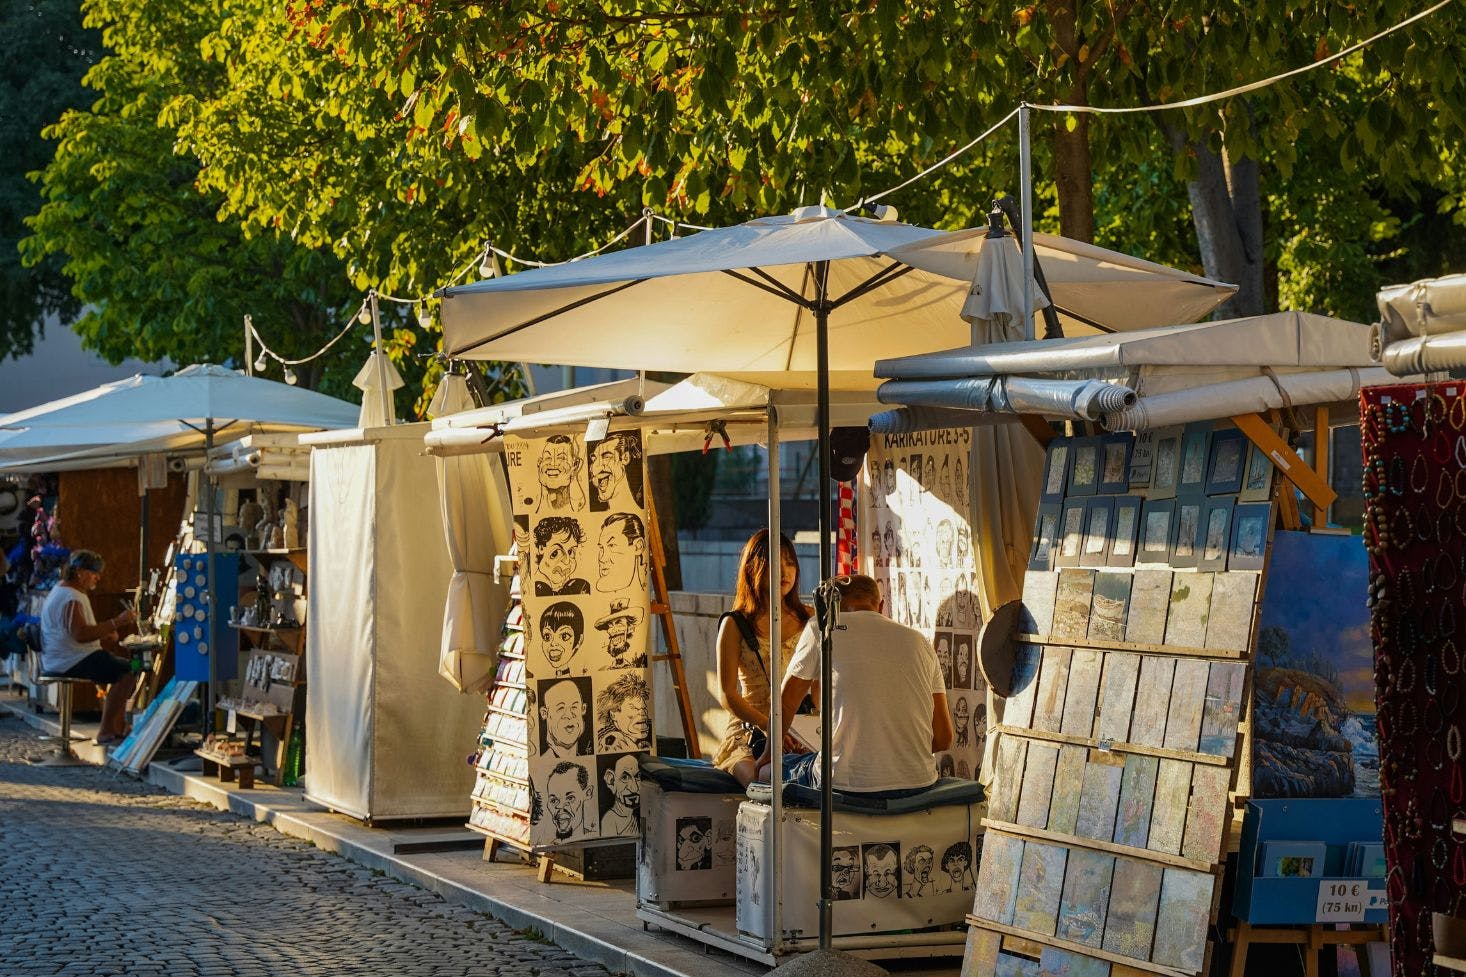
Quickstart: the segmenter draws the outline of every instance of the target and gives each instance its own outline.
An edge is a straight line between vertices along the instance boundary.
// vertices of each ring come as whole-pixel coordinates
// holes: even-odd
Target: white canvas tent
[[[368,820],[466,816],[474,771],[462,761],[483,715],[483,699],[459,694],[438,678],[436,621],[453,571],[442,538],[435,464],[421,453],[425,424],[320,433],[301,439],[312,446],[310,498],[313,528],[309,536],[310,589],[307,646],[306,793],[309,798],[342,813]]]
[[[1376,295],[1382,320],[1374,326],[1373,349],[1375,356],[1395,377],[1466,368],[1466,273],[1384,288]]]

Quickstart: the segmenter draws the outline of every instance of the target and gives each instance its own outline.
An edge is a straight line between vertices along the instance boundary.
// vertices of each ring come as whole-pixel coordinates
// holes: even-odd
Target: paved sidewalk
[[[0,943],[0,969],[7,975],[115,975],[289,977],[321,975],[424,977],[604,977],[608,971],[478,912],[450,904],[434,893],[332,855],[264,825],[93,767],[48,768],[30,764],[47,753],[31,728],[9,715],[0,715]]]

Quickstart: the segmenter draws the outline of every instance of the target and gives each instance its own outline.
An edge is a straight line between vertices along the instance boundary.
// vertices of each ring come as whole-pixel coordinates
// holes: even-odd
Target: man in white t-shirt
[[[124,735],[125,705],[135,687],[135,678],[127,662],[102,649],[101,639],[116,640],[119,630],[134,620],[130,610],[101,623],[95,621],[89,596],[101,580],[105,562],[99,554],[88,550],[75,550],[70,556],[61,581],[51,591],[41,608],[42,674],[81,678],[109,688],[103,706],[97,743],[107,745],[120,741]]]
[[[826,701],[832,710],[831,761],[833,787],[842,791],[890,798],[913,795],[931,786],[937,778],[933,754],[950,748],[953,732],[942,672],[933,646],[920,632],[882,616],[882,598],[875,579],[855,574],[834,579],[841,596],[841,610],[832,643],[832,687]],[[781,693],[782,719],[786,732],[800,703],[815,683],[819,675],[820,636],[815,622],[811,619],[788,666]],[[819,787],[819,754],[786,758],[785,782],[811,787]],[[768,750],[759,761],[761,779],[767,780]]]

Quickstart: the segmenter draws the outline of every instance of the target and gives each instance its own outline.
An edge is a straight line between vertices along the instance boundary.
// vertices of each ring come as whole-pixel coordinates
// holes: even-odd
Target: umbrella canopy
[[[153,453],[178,453],[202,449],[206,439],[203,429],[210,421],[230,439],[252,433],[350,427],[357,421],[357,406],[320,393],[210,365],[193,365],[166,377],[139,375],[0,418],[0,469],[52,467],[56,470],[95,467]]]
[[[815,322],[809,308],[819,294],[818,270],[827,267],[830,384],[837,389],[872,389],[871,365],[875,360],[967,343],[971,333],[961,318],[986,230],[974,231],[962,250],[920,247],[922,242],[952,241],[954,235],[810,207],[795,215],[774,217],[446,290],[442,314],[447,354],[453,357],[683,372],[707,370],[776,387],[813,386],[817,359]],[[1044,238],[1067,263],[1059,276],[1049,270],[1049,253],[1040,253],[1051,284],[1064,280],[1072,304],[1100,316],[1128,306],[1131,316],[1117,320],[1121,329],[1201,318],[1234,290],[1180,271],[1058,238]],[[1160,308],[1136,299],[1136,288],[1148,282],[1154,302],[1182,301],[1178,307]]]
[[[1041,266],[1066,336],[1139,329],[1178,322],[1193,322],[1205,316],[1234,294],[1238,287],[1067,238],[1037,233],[1033,234],[1035,259]],[[892,252],[892,257],[929,273],[967,281],[979,280],[978,265],[985,249],[997,245],[1017,251],[1017,240],[1011,236],[989,239],[987,228],[973,228],[926,238]],[[1042,308],[1042,298],[1035,288],[1035,310]],[[1021,269],[1016,279],[1021,306]]]

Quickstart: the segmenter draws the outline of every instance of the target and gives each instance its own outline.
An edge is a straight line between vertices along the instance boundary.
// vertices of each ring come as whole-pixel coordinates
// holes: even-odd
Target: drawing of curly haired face
[[[597,730],[598,752],[629,752],[650,749],[650,720],[648,712],[648,685],[638,673],[625,674],[608,686],[597,697],[596,705],[599,722]]]
[[[935,882],[932,876],[935,860],[934,852],[929,846],[920,845],[907,851],[904,864],[907,876],[907,886],[905,892],[906,898],[919,898],[936,893]]]
[[[548,511],[580,511],[585,508],[586,502],[579,478],[582,465],[579,449],[575,441],[566,435],[553,435],[548,438],[541,450],[537,463],[537,472],[541,490],[536,513]]]
[[[578,521],[572,517],[551,516],[541,519],[535,526],[533,532],[536,559],[535,574],[535,596],[553,596],[587,594],[591,592],[589,582],[575,576],[578,567],[579,549],[584,540],[584,533]]]
[[[974,890],[975,884],[971,870],[972,860],[972,846],[963,840],[950,846],[944,852],[941,862],[941,868],[945,877],[942,881],[940,891],[946,892]]]

